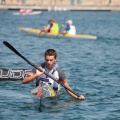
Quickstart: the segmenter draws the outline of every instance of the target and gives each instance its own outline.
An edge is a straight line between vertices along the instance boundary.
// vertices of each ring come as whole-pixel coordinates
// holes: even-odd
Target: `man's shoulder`
[[[59,66],[57,69],[60,79],[61,80],[67,79],[66,78],[66,77],[63,71]]]
[[[63,70],[58,66],[56,69],[58,72],[59,73],[63,73]]]

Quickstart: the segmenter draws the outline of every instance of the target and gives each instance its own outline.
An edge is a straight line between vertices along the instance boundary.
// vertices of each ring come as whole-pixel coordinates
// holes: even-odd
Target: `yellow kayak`
[[[59,34],[58,36],[58,34],[46,33],[43,32],[39,35],[43,35],[48,36],[46,35],[51,36],[55,37],[53,36],[58,37],[56,36],[60,37],[62,36],[65,37],[77,38],[86,39],[97,39],[97,36],[85,34],[81,34],[71,35],[63,35]],[[37,29],[30,28],[20,27],[19,30],[32,33],[39,34],[41,30]]]

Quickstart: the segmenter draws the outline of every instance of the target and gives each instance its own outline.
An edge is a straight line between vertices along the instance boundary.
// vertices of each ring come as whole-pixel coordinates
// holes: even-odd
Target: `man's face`
[[[46,65],[47,69],[51,70],[53,68],[54,64],[56,61],[55,57],[53,56],[49,56],[49,55],[45,57]]]

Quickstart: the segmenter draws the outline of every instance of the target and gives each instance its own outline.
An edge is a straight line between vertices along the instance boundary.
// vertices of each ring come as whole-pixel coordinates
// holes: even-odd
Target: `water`
[[[24,68],[31,69],[32,67],[18,56],[11,51],[3,45],[2,41],[7,41],[11,44],[21,53],[28,59],[35,64],[37,64],[44,61],[44,51],[49,48],[57,49],[56,50],[58,53],[58,63],[61,67],[65,73],[68,79],[70,85],[73,90],[78,94],[82,94],[86,97],[86,101],[81,101],[75,100],[68,95],[62,87],[61,91],[61,95],[57,102],[53,104],[50,108],[40,111],[38,107],[34,103],[30,95],[30,90],[35,87],[35,82],[28,84],[24,84],[20,81],[0,81],[0,120],[28,120],[32,119],[36,120],[40,119],[65,120],[71,120],[75,119],[82,120],[120,120],[120,51],[120,28],[119,30],[120,22],[120,12],[81,12],[77,11],[57,12],[45,12],[41,15],[27,16],[15,16],[11,14],[16,11],[0,10],[0,67],[11,69],[14,68]],[[98,38],[97,40],[65,38],[60,38],[54,39],[45,37],[45,38],[31,34],[27,34],[23,32],[19,31],[19,27],[23,26],[25,27],[40,28],[47,23],[48,19],[49,19],[54,17],[61,25],[63,22],[66,15],[68,19],[72,19],[77,27],[77,33],[80,33],[96,35]]]

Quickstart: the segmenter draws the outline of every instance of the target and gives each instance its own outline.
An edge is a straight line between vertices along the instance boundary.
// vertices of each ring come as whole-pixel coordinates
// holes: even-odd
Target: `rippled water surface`
[[[53,105],[41,111],[40,111],[38,106],[36,106],[32,99],[30,94],[30,90],[35,87],[35,82],[28,84],[22,84],[21,81],[0,81],[0,120],[28,120],[32,119],[36,120],[40,119],[65,120],[71,120],[75,119],[82,120],[120,120],[120,26],[120,12],[82,12],[76,11],[72,12],[68,11],[64,12],[51,12],[43,11],[43,14],[39,15],[29,16],[15,16],[11,14],[18,11],[0,10],[0,67],[9,69],[16,68],[24,69],[22,68],[32,69],[32,67],[22,59],[15,54],[2,44],[3,41],[7,41],[11,44],[21,53],[28,59],[35,64],[37,64],[44,61],[44,51],[49,48],[57,49],[56,50],[58,53],[58,63],[61,67],[65,73],[68,79],[70,85],[73,90],[78,94],[82,94],[86,97],[86,101],[79,101],[72,98],[65,92],[64,88],[61,88],[61,95]],[[84,39],[62,38],[58,37],[54,39],[54,38],[43,37],[35,35],[22,32],[19,29],[20,26],[35,28],[42,28],[47,22],[51,18],[55,18],[58,23],[61,24],[63,23],[66,16],[67,16],[67,19],[72,19],[74,22],[74,24],[77,28],[77,33],[96,35],[99,38],[96,40]]]

